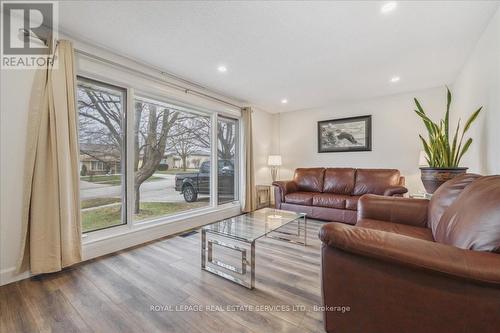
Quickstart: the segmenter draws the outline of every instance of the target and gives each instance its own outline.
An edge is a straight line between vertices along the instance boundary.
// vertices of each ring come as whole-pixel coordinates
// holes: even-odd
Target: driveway
[[[156,202],[184,202],[184,199],[180,192],[175,191],[175,175],[158,174],[154,174],[155,177],[162,178],[149,181],[143,183],[140,188],[141,201]],[[82,200],[88,199],[108,197],[119,197],[121,194],[122,186],[118,186],[99,184],[84,181],[80,181],[80,196]],[[208,195],[200,195],[199,198],[208,197]]]

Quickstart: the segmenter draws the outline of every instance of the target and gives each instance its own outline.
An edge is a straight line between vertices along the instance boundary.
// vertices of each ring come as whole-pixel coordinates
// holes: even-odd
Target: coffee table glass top
[[[305,217],[305,214],[286,211],[270,208],[265,208],[249,213],[245,214],[223,220],[203,227],[207,232],[218,234],[228,237],[243,240],[241,241],[251,242],[289,223],[301,218]]]

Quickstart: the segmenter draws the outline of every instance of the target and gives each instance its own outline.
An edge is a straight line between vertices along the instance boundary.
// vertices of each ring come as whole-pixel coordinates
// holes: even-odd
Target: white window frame
[[[145,241],[157,238],[169,233],[167,230],[182,230],[184,224],[184,230],[193,227],[193,222],[197,225],[205,224],[217,219],[236,215],[241,212],[241,199],[243,195],[242,191],[244,187],[241,171],[244,167],[242,149],[242,121],[240,113],[221,104],[214,106],[212,102],[208,106],[198,102],[198,98],[180,95],[168,89],[168,85],[163,86],[155,80],[150,80],[142,78],[133,79],[133,75],[125,73],[107,64],[94,63],[88,60],[83,61],[77,57],[78,66],[77,73],[81,77],[126,89],[127,94],[126,117],[126,177],[127,205],[126,220],[124,224],[90,232],[83,235],[83,242],[84,246],[92,247],[96,244],[106,243],[110,245],[102,244],[96,252],[92,249],[92,254],[84,255],[85,259],[122,249],[124,245],[112,242],[113,240],[140,232],[159,235],[155,237],[148,237]],[[133,186],[127,186],[133,184],[133,164],[134,144],[133,125],[135,113],[134,105],[136,98],[144,98],[171,105],[178,109],[211,116],[211,162],[216,166],[217,156],[217,133],[217,118],[221,116],[238,120],[237,158],[239,163],[237,170],[238,197],[236,201],[217,205],[217,168],[211,167],[211,185],[210,204],[206,207],[186,211],[175,214],[144,221],[133,221]],[[212,220],[200,222],[210,216]],[[163,230],[160,232],[152,231],[159,229]]]
[[[129,91],[124,87],[106,82],[99,79],[93,79],[86,76],[77,75],[76,79],[77,85],[81,82],[85,83],[85,82],[106,88],[113,89],[122,93],[123,101],[122,109],[124,109],[123,114],[120,115],[125,126],[125,132],[122,134],[126,137],[122,144],[126,147],[120,147],[121,157],[120,155],[121,161],[125,160],[125,163],[121,162],[123,170],[120,172],[125,174],[125,183],[121,185],[121,201],[122,207],[124,203],[127,211],[128,209],[129,201],[123,201],[123,195],[126,195],[129,186],[128,185],[127,177],[129,168],[128,162],[128,158],[129,149],[127,137],[129,129],[128,113],[129,111]],[[83,234],[84,239],[89,233],[105,232],[105,230],[112,228],[118,228],[130,224],[127,216],[127,212],[122,210],[121,217],[121,223],[117,225],[113,225],[89,231]],[[93,171],[100,171],[99,168]],[[97,161],[98,164],[103,162]],[[91,162],[91,170],[92,168],[92,160]],[[75,105],[78,105],[77,100]],[[79,132],[79,126],[77,126]]]

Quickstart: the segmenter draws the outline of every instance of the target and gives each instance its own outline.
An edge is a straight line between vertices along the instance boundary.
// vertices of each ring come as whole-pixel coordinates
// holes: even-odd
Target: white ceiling
[[[103,46],[118,53],[164,69],[179,76],[270,112],[282,112],[324,106],[336,100],[361,99],[433,87],[453,82],[500,2],[490,1],[425,1],[399,2],[394,12],[384,15],[379,12],[384,2],[270,2],[156,1],[76,1],[60,3],[60,29],[71,35]],[[219,73],[216,68],[223,63],[227,67],[227,73]],[[388,82],[393,75],[402,77],[398,83]],[[288,99],[288,104],[281,105],[282,98]]]

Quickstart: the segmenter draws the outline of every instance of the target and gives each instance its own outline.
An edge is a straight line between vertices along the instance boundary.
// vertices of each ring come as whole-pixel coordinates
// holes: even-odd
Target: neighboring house
[[[186,167],[190,169],[197,169],[200,167],[201,163],[210,159],[210,152],[208,151],[199,150],[194,152],[186,157]],[[159,169],[162,170],[170,169],[171,168],[178,169],[182,168],[182,158],[175,152],[170,151],[165,154],[163,159],[161,160]]]
[[[80,143],[80,172],[82,176],[91,174],[95,175],[108,174],[115,174],[120,172],[121,161],[120,156],[120,151],[113,145],[109,145],[85,143]]]
[[[113,145],[109,145],[85,143],[80,143],[80,173],[83,175],[92,175],[113,174],[120,173],[120,151]],[[197,169],[200,167],[201,163],[210,159],[210,152],[200,150],[194,152],[186,157],[186,167],[190,169]],[[182,158],[174,152],[168,151],[164,156],[160,163],[159,170],[166,170],[171,168],[178,169],[182,168]],[[143,160],[139,159],[139,168],[142,161]]]

